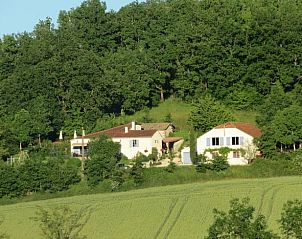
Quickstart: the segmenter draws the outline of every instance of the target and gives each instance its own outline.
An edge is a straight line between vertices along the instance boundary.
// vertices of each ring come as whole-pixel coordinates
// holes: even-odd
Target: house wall
[[[165,136],[167,137],[172,133],[173,133],[174,130],[172,125],[167,126],[169,127],[163,132],[165,132]]]
[[[236,128],[222,128],[220,129],[213,129],[201,136],[197,139],[197,153],[199,154],[203,154],[206,149],[218,149],[222,147],[226,147],[237,150],[244,147],[244,145],[248,143],[252,143],[253,137],[240,130]],[[243,165],[248,164],[248,162],[241,154],[239,158],[234,157],[234,154],[232,150],[228,155],[228,163],[231,165]],[[232,145],[232,137],[239,137],[239,145]],[[212,138],[219,138],[219,145],[212,145]],[[213,159],[213,154],[209,152],[205,152],[207,153],[205,154],[209,159]]]
[[[125,137],[119,138],[112,138],[113,141],[121,144],[121,153],[130,159],[134,158],[139,152],[147,156],[152,153],[152,147],[156,148],[157,149],[159,154],[161,154],[162,144],[162,140],[164,137],[164,133],[160,133],[159,131],[156,131],[152,137],[148,137],[144,138],[140,137],[124,138]],[[73,148],[76,146],[82,146],[82,139],[80,138],[78,139],[73,139],[69,142],[71,142],[71,153],[73,156],[73,153],[79,153]],[[87,146],[91,139],[84,138],[84,146]],[[132,142],[134,141],[132,140],[137,140],[138,144],[137,147],[133,147]]]
[[[161,155],[162,153],[162,141],[165,137],[166,136],[159,131],[157,131],[152,137],[152,144],[150,153],[152,152],[152,148],[156,148],[159,154]]]
[[[84,147],[86,147],[88,144],[90,140],[90,139],[85,138],[84,137],[83,142],[81,138],[77,138],[75,139],[71,139],[70,141],[71,145],[70,143],[70,151],[72,156],[74,152],[75,153],[79,153],[78,152],[74,150],[75,145],[76,146],[80,146],[81,148],[83,143]]]
[[[121,144],[121,153],[127,157],[127,158],[132,159],[139,153],[141,153],[147,156],[152,153],[152,147],[154,147],[159,151],[157,152],[161,153],[162,137],[159,132],[157,132],[150,138],[144,138],[140,137],[134,138],[136,137],[130,138],[113,138],[113,141]],[[135,148],[132,144],[133,140],[137,140],[138,144]]]

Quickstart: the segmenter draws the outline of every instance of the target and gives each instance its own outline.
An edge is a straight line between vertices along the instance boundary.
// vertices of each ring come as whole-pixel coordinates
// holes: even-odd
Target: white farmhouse
[[[243,156],[240,149],[248,149],[252,150],[256,147],[251,147],[253,144],[253,138],[261,136],[261,131],[255,125],[247,123],[233,122],[229,122],[217,126],[213,129],[204,134],[197,139],[197,154],[205,154],[210,160],[218,153],[214,151],[210,152],[204,152],[208,149],[217,149],[223,147],[227,147],[233,150],[228,154],[228,163],[231,165],[244,165],[249,163],[249,159]],[[249,151],[247,155],[250,153]]]
[[[93,133],[88,134],[84,136],[76,137],[71,140],[71,151],[72,155],[77,157],[82,156],[82,148],[87,151],[87,145],[92,139],[97,137],[101,135],[106,135],[110,137],[115,142],[120,143],[121,147],[121,153],[130,159],[134,158],[139,152],[147,156],[152,153],[152,148],[156,148],[159,153],[161,153],[165,145],[164,139],[167,139],[168,134],[174,129],[173,125],[169,123],[139,124],[133,121],[131,123]]]
[[[247,123],[233,122],[228,122],[224,124],[219,125],[214,128],[201,136],[197,140],[197,155],[203,154],[209,159],[213,159],[218,153],[218,149],[223,147],[227,147],[231,150],[227,157],[228,163],[231,165],[245,165],[249,163],[249,161],[255,157],[257,153],[257,149],[253,142],[253,139],[261,135],[261,131],[255,125]],[[183,163],[190,164],[189,151],[186,147],[182,152]],[[242,148],[245,153],[242,155]]]

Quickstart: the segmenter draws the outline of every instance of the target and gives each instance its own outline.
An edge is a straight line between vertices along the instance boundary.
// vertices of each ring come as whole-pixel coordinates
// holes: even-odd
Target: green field
[[[229,207],[229,199],[236,197],[242,198],[247,196],[251,198],[251,204],[255,206],[256,212],[260,212],[266,216],[271,229],[278,230],[278,225],[276,221],[280,216],[282,206],[285,201],[291,199],[302,199],[302,177],[282,177],[278,178],[258,179],[240,179],[169,186],[144,189],[126,192],[77,196],[72,197],[8,205],[0,207],[0,214],[5,220],[2,226],[12,239],[24,239],[41,238],[38,226],[31,218],[39,205],[46,208],[64,204],[76,207],[91,205],[94,209],[92,216],[82,232],[90,238],[161,238],[203,238],[213,218],[212,210],[214,207],[225,210]]]

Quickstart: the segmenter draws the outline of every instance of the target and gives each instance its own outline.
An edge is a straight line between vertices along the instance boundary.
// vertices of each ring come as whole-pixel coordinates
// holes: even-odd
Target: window
[[[240,158],[240,152],[238,151],[233,151],[233,158]]]
[[[213,138],[212,139],[212,146],[219,146],[219,137],[215,137]]]
[[[130,140],[130,147],[139,147],[139,141],[137,140]]]
[[[158,140],[155,140],[155,144],[159,143],[158,142]]]
[[[239,145],[239,137],[232,137],[232,145]]]

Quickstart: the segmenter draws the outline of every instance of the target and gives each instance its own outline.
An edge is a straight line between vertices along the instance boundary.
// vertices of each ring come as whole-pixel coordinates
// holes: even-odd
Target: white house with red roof
[[[231,165],[245,165],[249,163],[251,159],[255,157],[257,153],[257,148],[253,142],[254,138],[259,137],[261,133],[260,129],[253,124],[237,122],[228,122],[217,126],[211,130],[201,136],[197,140],[197,155],[203,154],[210,160],[214,158],[220,152],[218,152],[220,148],[225,147],[231,149],[227,156],[228,163]],[[184,149],[182,153],[184,163],[185,162],[189,162],[188,157],[188,149]]]
[[[169,133],[174,130],[174,126],[170,123],[139,124],[133,121],[133,122],[127,124],[104,130],[88,134],[84,136],[76,137],[71,140],[71,152],[73,156],[82,156],[82,147],[86,149],[89,142],[95,138],[101,135],[106,135],[110,137],[115,142],[120,143],[121,147],[121,153],[125,156],[130,159],[134,158],[139,152],[147,156],[152,153],[152,148],[156,148],[159,153],[161,153],[166,140]]]

